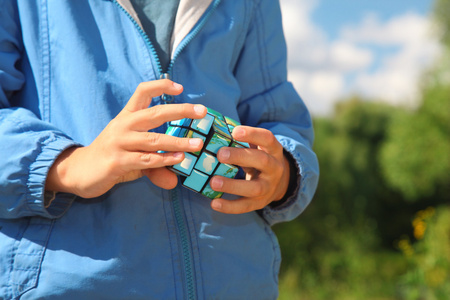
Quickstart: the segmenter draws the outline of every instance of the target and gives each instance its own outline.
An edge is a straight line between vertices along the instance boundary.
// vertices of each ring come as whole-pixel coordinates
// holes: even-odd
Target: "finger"
[[[175,188],[178,182],[178,178],[176,174],[164,167],[160,168],[152,169],[147,169],[143,171],[143,174],[147,176],[152,182],[152,183],[161,188],[166,189],[171,189]]]
[[[167,79],[161,79],[163,80],[158,80],[140,83],[136,89],[134,93],[126,105],[123,111],[132,112],[147,108],[150,104],[153,97],[161,96],[163,94],[176,95],[180,94],[183,90],[183,86],[172,81]]]
[[[262,149],[270,154],[275,155],[280,155],[282,152],[282,146],[276,138],[271,131],[267,130],[268,129],[246,126],[238,126],[233,129],[232,135],[236,140],[259,146]]]
[[[119,159],[118,163],[124,171],[142,170],[152,168],[157,168],[174,165],[180,163],[184,158],[184,153],[182,152],[156,153],[138,152],[130,152],[122,155]]]
[[[211,179],[210,184],[211,188],[216,191],[232,194],[245,197],[261,197],[267,194],[267,187],[270,186],[266,184],[261,180],[240,180],[232,179],[220,176],[215,176]]]
[[[185,104],[168,104],[155,106],[135,112],[133,115],[129,117],[128,123],[129,129],[133,128],[140,131],[146,131],[158,127],[167,122],[175,120],[184,119],[182,118],[199,119],[205,117],[207,110],[205,106],[196,104],[183,103]]]
[[[275,158],[266,152],[259,149],[239,148],[227,147],[223,147],[218,151],[217,156],[218,160],[222,163],[237,165],[244,168],[253,168],[264,172],[269,172],[275,168],[277,163]]]
[[[202,139],[198,138],[181,138],[173,136],[151,132],[130,132],[127,136],[122,142],[122,148],[129,151],[154,152],[162,150],[162,151],[177,152],[194,152],[202,150],[203,143]]]
[[[230,214],[241,214],[246,213],[264,208],[268,204],[263,200],[257,200],[253,198],[240,198],[236,200],[228,200],[220,198],[211,200],[211,208],[219,212]]]

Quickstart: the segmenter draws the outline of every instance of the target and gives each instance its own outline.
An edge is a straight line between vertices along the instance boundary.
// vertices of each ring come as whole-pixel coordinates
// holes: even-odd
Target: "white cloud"
[[[356,45],[344,40],[337,40],[339,41],[332,42],[329,47],[329,59],[330,67],[334,69],[338,70],[342,72],[354,71],[360,69],[366,68],[371,65],[374,59],[374,56],[372,52],[366,49],[356,46]]]
[[[409,12],[405,12],[405,13],[389,20],[385,22],[380,20],[377,14],[373,13],[367,14],[363,19],[361,23],[356,26],[351,26],[347,25],[342,27],[341,34],[344,39],[354,42],[364,42],[381,45],[402,45],[412,43],[416,43],[429,34],[429,20],[424,16]]]
[[[393,104],[412,104],[416,102],[420,75],[423,70],[432,62],[439,52],[439,46],[437,41],[430,32],[430,22],[427,17],[407,12],[384,22],[374,13],[368,14],[357,24],[342,26],[336,39],[331,41],[320,25],[312,23],[311,14],[319,4],[319,0],[282,0],[283,23],[288,46],[289,78],[297,89],[314,115],[325,115],[331,113],[335,102],[347,96],[351,93],[358,93],[370,98],[383,100]],[[391,51],[379,51],[387,48]]]
[[[425,17],[410,13],[406,13],[384,23],[378,20],[376,16],[368,16],[358,28],[343,28],[342,37],[356,43],[364,43],[377,46],[398,46],[398,51],[387,56],[381,61],[381,65],[373,72],[366,72],[359,74],[354,83],[353,89],[366,96],[376,98],[393,104],[413,106],[418,102],[419,82],[421,74],[439,53],[439,45],[436,38],[431,34],[431,22]]]

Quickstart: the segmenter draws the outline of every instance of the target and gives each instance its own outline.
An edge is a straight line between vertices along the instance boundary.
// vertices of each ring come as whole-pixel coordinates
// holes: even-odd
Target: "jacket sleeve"
[[[286,45],[282,28],[281,13],[278,1],[268,0],[262,0],[255,3],[244,46],[241,52],[234,74],[240,83],[242,95],[238,108],[239,114],[243,124],[265,128],[271,130],[287,152],[291,154],[296,162],[300,177],[295,193],[281,205],[264,207],[262,214],[269,224],[292,220],[300,214],[311,201],[318,183],[319,170],[317,158],[312,149],[313,135],[312,121],[308,110],[290,82],[287,81],[286,57]]]
[[[60,194],[51,204],[48,208],[44,208],[44,190],[47,173],[57,156],[64,150],[78,144],[48,123],[43,121],[34,113],[30,110],[14,105],[16,97],[19,95],[25,84],[35,84],[26,82],[24,73],[20,71],[21,62],[24,51],[17,10],[16,1],[0,1],[0,115],[0,218],[11,219],[29,216],[40,216],[50,218],[58,217],[68,208],[74,197],[67,194]],[[38,105],[38,95],[36,98],[26,102],[34,101]]]

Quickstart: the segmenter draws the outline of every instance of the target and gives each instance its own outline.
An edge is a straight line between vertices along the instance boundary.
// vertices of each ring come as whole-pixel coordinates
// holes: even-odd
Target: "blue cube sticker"
[[[195,169],[196,169],[200,171],[209,175],[211,175],[215,169],[218,163],[218,162],[217,158],[213,155],[206,152],[203,152],[198,160],[196,166],[195,164]]]
[[[192,119],[189,119],[185,118],[183,119],[172,121],[168,124],[171,126],[186,127],[189,127],[192,121]]]
[[[230,145],[231,141],[231,140],[226,138],[219,134],[215,133],[214,132],[211,138],[208,142],[206,147],[206,151],[207,150],[215,154],[217,154],[218,150],[223,147],[227,147]]]
[[[183,161],[178,164],[173,166],[174,171],[179,174],[185,176],[189,176],[191,173],[197,160],[196,156],[189,153],[185,153],[185,157]]]
[[[208,175],[202,173],[202,172],[195,170],[194,169],[190,176],[186,177],[186,178],[183,183],[183,185],[197,192],[200,192],[203,188],[203,187],[209,179]]]
[[[238,172],[238,167],[232,165],[226,164],[220,164],[216,171],[215,171],[214,175],[218,175],[230,178],[234,178]]]
[[[179,127],[171,126],[169,126],[166,132],[166,134],[179,137],[185,137],[187,132],[187,129]]]
[[[203,189],[202,194],[207,197],[213,199],[221,197],[223,194],[223,192],[214,191],[210,186],[208,181],[208,183],[207,186]]]
[[[200,119],[194,119],[191,125],[191,128],[202,133],[206,135],[208,134],[214,121],[214,116],[207,114],[204,118]]]

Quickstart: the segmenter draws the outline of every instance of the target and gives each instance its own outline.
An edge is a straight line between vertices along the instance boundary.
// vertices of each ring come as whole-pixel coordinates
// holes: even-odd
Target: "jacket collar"
[[[170,48],[173,57],[174,51],[181,42],[184,39],[197,23],[203,15],[212,2],[214,0],[180,0],[175,21],[174,28],[171,39],[171,43]],[[139,19],[137,14],[129,0],[116,0],[135,20],[139,25],[142,29],[142,25]]]

